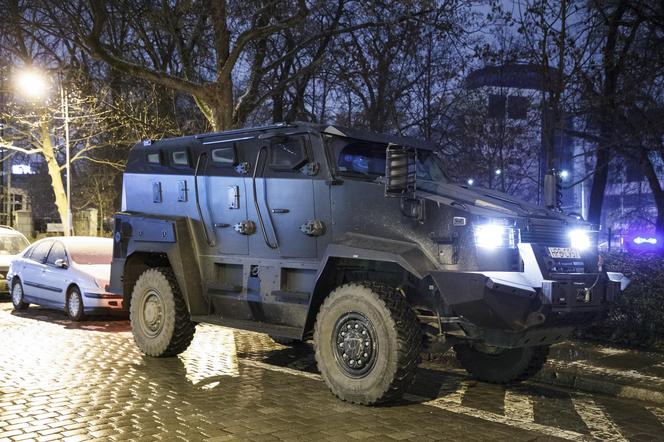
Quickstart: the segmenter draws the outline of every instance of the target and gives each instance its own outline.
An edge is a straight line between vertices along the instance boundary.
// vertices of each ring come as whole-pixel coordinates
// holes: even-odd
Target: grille
[[[530,222],[525,229],[521,229],[520,234],[520,241],[526,243],[534,243],[556,247],[570,247],[570,242],[565,225],[559,222],[539,223]]]

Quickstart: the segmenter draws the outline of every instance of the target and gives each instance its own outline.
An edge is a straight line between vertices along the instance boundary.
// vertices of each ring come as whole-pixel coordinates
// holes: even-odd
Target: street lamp
[[[470,178],[467,181],[468,186],[472,186],[474,183],[474,179]]]
[[[71,193],[70,153],[69,122],[68,94],[64,86],[62,79],[60,79],[59,83],[61,106],[61,114],[64,121],[66,162],[66,175],[67,179],[66,184],[67,214],[66,218],[63,222],[64,234],[69,237],[72,233]],[[32,69],[27,69],[19,72],[15,79],[17,90],[25,97],[33,101],[44,99],[49,88],[47,79],[39,71]]]
[[[47,82],[43,75],[37,71],[32,69],[22,71],[16,78],[16,86],[19,92],[25,97],[32,100],[40,100],[45,96],[48,88]]]

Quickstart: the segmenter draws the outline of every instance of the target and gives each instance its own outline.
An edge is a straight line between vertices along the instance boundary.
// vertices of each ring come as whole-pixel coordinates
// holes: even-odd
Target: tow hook
[[[590,288],[586,287],[577,291],[577,302],[581,302],[588,303],[591,301],[592,297],[592,291]]]

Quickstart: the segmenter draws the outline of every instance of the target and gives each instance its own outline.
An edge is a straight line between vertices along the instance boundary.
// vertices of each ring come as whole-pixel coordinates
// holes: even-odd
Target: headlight
[[[571,247],[581,251],[586,250],[590,248],[592,243],[590,235],[590,231],[586,230],[578,229],[569,231],[570,245]]]
[[[514,228],[510,226],[506,226],[493,223],[488,224],[476,225],[474,228],[475,242],[478,247],[490,249],[501,248],[515,248],[515,239]]]

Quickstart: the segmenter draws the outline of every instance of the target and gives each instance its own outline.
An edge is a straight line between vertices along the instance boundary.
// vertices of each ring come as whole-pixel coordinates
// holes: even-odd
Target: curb
[[[538,384],[576,390],[587,393],[598,393],[613,397],[644,401],[659,405],[664,405],[664,379],[652,376],[640,375],[636,372],[613,370],[584,364],[580,362],[564,362],[551,358],[540,371],[527,381]],[[448,353],[437,357],[426,358],[441,368],[456,372],[463,370],[458,363],[454,355]]]

